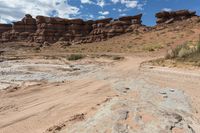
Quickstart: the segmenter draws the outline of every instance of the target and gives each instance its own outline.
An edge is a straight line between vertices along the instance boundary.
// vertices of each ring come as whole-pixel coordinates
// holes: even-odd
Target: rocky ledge
[[[168,12],[164,11],[158,13],[157,12],[155,16],[157,17],[157,24],[163,24],[163,23],[167,24],[171,23],[175,21],[179,21],[187,19],[192,17],[197,16],[195,11],[184,10],[181,10],[177,11],[172,11]]]

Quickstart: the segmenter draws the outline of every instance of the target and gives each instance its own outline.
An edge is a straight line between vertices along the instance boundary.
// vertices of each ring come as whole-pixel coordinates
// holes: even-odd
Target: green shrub
[[[68,58],[68,60],[79,60],[84,58],[86,56],[79,54],[71,54]]]

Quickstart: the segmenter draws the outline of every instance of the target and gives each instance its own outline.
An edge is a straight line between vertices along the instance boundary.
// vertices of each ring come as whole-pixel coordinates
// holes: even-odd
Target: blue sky
[[[143,13],[143,23],[146,25],[155,25],[155,13],[164,10],[170,11],[171,10],[187,9],[197,11],[198,16],[200,13],[200,0],[0,0],[0,23],[9,23],[13,21],[20,20],[24,15],[28,13],[33,15],[34,17],[38,15],[51,16],[55,16],[67,18],[81,18],[86,20],[91,19],[99,19],[107,17],[117,18],[121,16],[134,15],[139,13]]]

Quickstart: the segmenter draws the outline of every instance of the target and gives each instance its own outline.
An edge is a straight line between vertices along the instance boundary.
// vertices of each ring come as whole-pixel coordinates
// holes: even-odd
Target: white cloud
[[[137,7],[138,3],[138,1],[134,0],[121,0],[121,3],[126,5],[126,7],[133,8]]]
[[[110,0],[115,4],[119,2],[119,0],[118,0]]]
[[[103,0],[97,0],[97,5],[103,8],[105,5],[105,1]]]
[[[163,8],[162,11],[166,11],[169,12],[173,10],[170,8]]]
[[[81,3],[84,4],[91,4],[94,3],[90,0],[81,0]]]
[[[141,4],[139,4],[138,0],[111,0],[114,4],[119,3],[120,1],[120,3],[125,5],[126,7],[131,8],[135,8],[139,6],[140,6],[139,9],[140,7],[141,9]]]
[[[127,14],[123,13],[124,14],[120,14],[120,16],[127,16]]]
[[[143,6],[145,5],[143,4],[138,4],[137,7],[137,9],[142,10],[144,10]]]
[[[69,15],[75,15],[79,14],[79,8],[76,7],[68,4],[69,3],[65,0],[0,0],[1,4],[0,5],[0,22],[9,21],[15,21],[20,19],[26,14],[30,14],[34,16],[41,15],[47,16],[53,11],[55,11],[59,17],[63,17],[68,18],[71,16]]]
[[[118,9],[118,12],[122,12],[123,10],[122,9]]]
[[[90,19],[94,19],[94,15],[91,14],[87,17]]]
[[[104,16],[99,16],[98,19],[103,19],[107,17]]]
[[[99,11],[99,14],[103,15],[107,15],[111,12],[107,11]]]

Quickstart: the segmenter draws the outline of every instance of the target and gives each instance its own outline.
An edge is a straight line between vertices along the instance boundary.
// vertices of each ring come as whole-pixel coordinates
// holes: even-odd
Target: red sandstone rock
[[[120,21],[122,21],[132,24],[141,24],[141,22],[142,14],[139,14],[135,16],[127,16],[119,18]]]
[[[0,40],[4,40],[2,38],[2,34],[8,31],[11,31],[12,29],[12,25],[10,24],[0,24]]]
[[[169,12],[163,11],[158,13],[157,12],[155,16],[157,17],[157,24],[161,24],[163,23],[167,24],[172,23],[172,22],[186,19],[196,16],[196,12],[185,10],[180,10],[176,11],[173,11]]]
[[[106,19],[96,20],[95,22],[96,24],[101,23],[105,23],[103,24],[107,23],[106,24],[111,22],[112,18],[104,18]]]
[[[101,41],[111,37],[119,35],[125,33],[130,26],[130,25],[141,24],[141,20],[142,14],[141,14],[134,16],[121,17],[120,19],[113,20],[112,18],[108,18],[94,21],[92,20],[84,21],[81,19],[66,19],[55,17],[37,16],[35,20],[30,14],[27,14],[21,21],[15,22],[14,21],[13,26],[9,25],[8,27],[0,25],[0,37],[5,40],[10,41],[24,40],[25,41],[34,41],[39,43],[43,43],[47,42],[49,43],[53,43],[57,41],[66,41],[70,43],[88,43],[96,41]],[[12,31],[11,29],[12,26]]]

